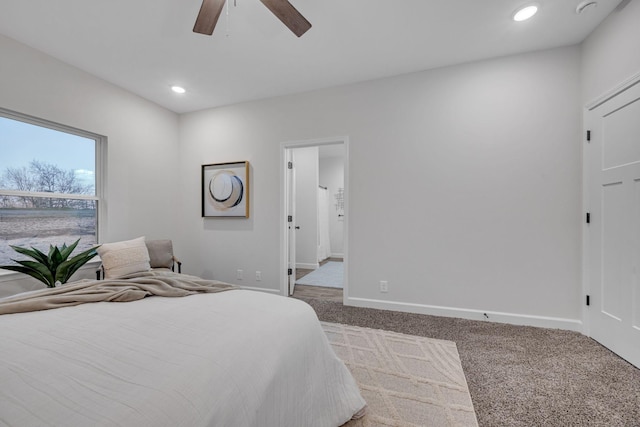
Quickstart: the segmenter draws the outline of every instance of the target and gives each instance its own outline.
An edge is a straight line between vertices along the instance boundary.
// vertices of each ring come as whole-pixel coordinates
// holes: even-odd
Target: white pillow
[[[101,258],[105,274],[105,278],[112,278],[138,272],[146,271],[150,271],[149,254],[145,242],[145,236],[130,240],[104,244],[97,249],[98,254]]]

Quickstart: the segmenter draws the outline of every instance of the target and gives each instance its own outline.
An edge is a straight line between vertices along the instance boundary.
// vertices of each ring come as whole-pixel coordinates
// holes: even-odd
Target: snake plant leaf
[[[0,266],[0,268],[14,271],[29,275],[40,281],[44,283],[49,287],[50,287],[46,277],[37,270],[20,265],[8,265],[4,266]]]
[[[48,258],[46,254],[35,248],[31,247],[30,249],[11,245],[10,247],[17,252],[33,259],[44,264],[48,263]]]
[[[54,287],[55,283],[54,276],[48,267],[45,265],[36,261],[24,260],[12,260],[22,266],[23,266],[34,274],[26,273],[36,278],[42,276],[45,280],[38,279],[45,283],[49,287]]]
[[[29,275],[44,283],[49,287],[55,287],[56,282],[65,283],[69,280],[74,273],[87,262],[97,255],[97,246],[78,254],[72,258],[68,259],[71,254],[78,245],[80,238],[71,245],[67,247],[66,243],[59,247],[51,245],[47,255],[37,249],[32,247],[31,249],[15,246],[11,246],[15,251],[35,260],[12,260],[19,265],[14,265],[0,266],[0,268],[15,271]]]
[[[59,265],[63,262],[62,254],[61,253],[58,247],[53,247],[49,254],[50,263],[49,267],[53,270]]]
[[[76,248],[80,240],[81,239],[77,239],[75,242],[68,247],[64,243],[60,251],[63,260],[66,260]]]
[[[72,258],[61,263],[58,267],[56,274],[56,280],[58,280],[62,283],[66,283],[77,270],[81,267],[87,262],[97,255],[96,249],[100,246],[96,246],[81,253],[76,255]]]

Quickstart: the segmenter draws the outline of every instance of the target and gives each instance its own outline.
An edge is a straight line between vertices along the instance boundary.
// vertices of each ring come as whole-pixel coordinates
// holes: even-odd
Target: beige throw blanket
[[[105,301],[116,302],[126,302],[143,299],[148,296],[180,297],[200,293],[212,293],[235,289],[236,286],[222,282],[204,279],[194,276],[165,272],[148,271],[120,277],[116,279],[96,280],[84,280],[73,282],[54,288],[50,288],[18,295],[0,300],[0,314],[9,314],[51,309],[88,303]]]

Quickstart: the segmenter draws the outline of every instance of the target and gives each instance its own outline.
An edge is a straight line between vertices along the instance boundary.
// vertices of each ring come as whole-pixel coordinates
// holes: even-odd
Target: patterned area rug
[[[339,288],[343,288],[343,281],[344,273],[343,262],[339,262],[329,261],[315,270],[297,280],[296,279],[296,284],[304,285],[321,286]]]
[[[400,426],[404,427],[433,426],[478,426],[475,414],[455,342],[408,335],[391,332],[325,322],[321,322],[330,342],[336,353],[345,363],[353,374],[368,405],[367,413],[362,419],[349,421],[344,427],[365,427]]]

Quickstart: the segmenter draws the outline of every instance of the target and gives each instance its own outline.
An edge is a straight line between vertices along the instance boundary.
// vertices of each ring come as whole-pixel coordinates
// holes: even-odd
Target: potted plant
[[[68,246],[64,242],[61,248],[51,245],[48,254],[46,254],[35,248],[25,248],[11,245],[12,249],[21,254],[28,256],[34,260],[19,260],[11,259],[19,265],[6,265],[0,266],[0,268],[20,272],[31,276],[42,282],[48,287],[52,288],[67,282],[78,269],[98,254],[96,250],[99,246],[94,247],[76,255],[69,260],[69,257],[78,244],[80,239],[78,239],[72,245]]]

